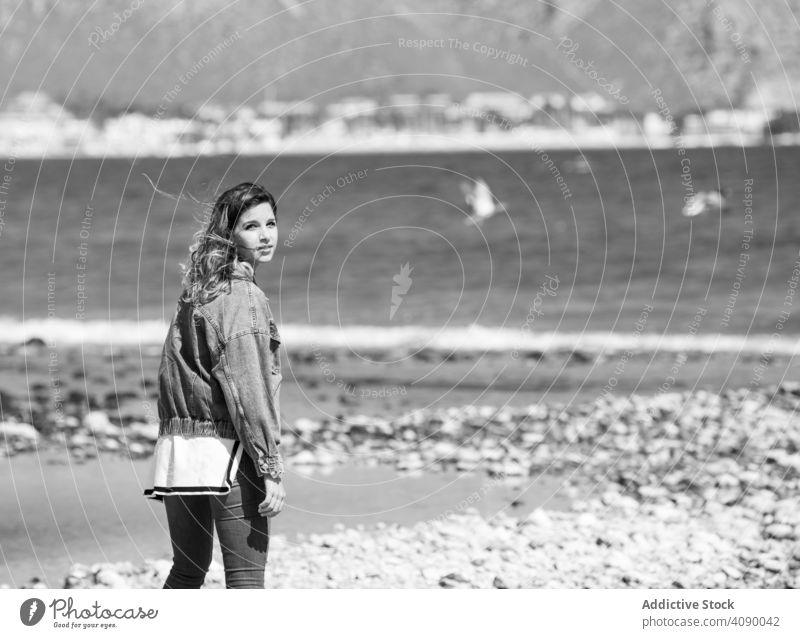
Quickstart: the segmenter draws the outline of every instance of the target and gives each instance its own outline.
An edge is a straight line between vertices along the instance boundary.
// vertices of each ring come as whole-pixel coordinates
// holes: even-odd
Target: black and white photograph
[[[680,614],[662,591],[691,590],[712,624],[774,635],[798,622],[763,607],[726,606],[731,591],[800,588],[800,106],[800,4],[795,0],[468,0],[0,0],[0,588],[26,591],[2,624],[20,632],[37,617],[37,590],[258,589],[405,589],[641,590],[630,619],[640,629],[677,629]],[[51,628],[58,605],[43,598]]]

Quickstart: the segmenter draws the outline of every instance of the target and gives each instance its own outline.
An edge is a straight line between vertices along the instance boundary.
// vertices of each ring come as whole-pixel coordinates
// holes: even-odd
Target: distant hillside
[[[674,0],[668,3],[661,0],[320,0],[297,3],[287,0],[104,0],[88,10],[84,3],[49,0],[0,0],[0,40],[4,64],[0,66],[1,103],[22,90],[43,90],[81,113],[134,106],[154,109],[161,105],[169,112],[191,111],[206,101],[231,105],[257,102],[266,97],[282,99],[312,98],[321,103],[356,94],[382,98],[392,93],[450,92],[456,100],[475,90],[514,91],[526,96],[536,92],[604,91],[575,64],[592,62],[599,75],[630,99],[628,109],[656,110],[650,91],[659,87],[674,112],[760,101],[791,107],[794,87],[800,85],[800,0],[757,4],[757,14],[747,0]],[[398,46],[398,39],[444,39],[448,46],[423,50]],[[570,59],[556,45],[563,36],[578,44]],[[482,44],[506,53],[494,60],[479,50]],[[466,50],[450,47],[449,37],[468,43]],[[513,54],[528,60],[528,64],[510,63]],[[192,78],[180,81],[191,70]]]

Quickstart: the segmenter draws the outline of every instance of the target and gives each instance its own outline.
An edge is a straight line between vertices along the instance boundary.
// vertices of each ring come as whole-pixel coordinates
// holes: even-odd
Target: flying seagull
[[[693,195],[687,199],[682,209],[682,215],[688,217],[692,217],[710,212],[717,211],[725,212],[730,208],[725,195],[725,191],[714,190],[710,191],[701,191]]]
[[[480,226],[485,220],[504,209],[503,204],[496,200],[487,184],[482,178],[478,178],[473,184],[465,181],[461,183],[461,189],[464,195],[466,204],[470,210],[470,214],[465,221],[466,224],[473,223]]]

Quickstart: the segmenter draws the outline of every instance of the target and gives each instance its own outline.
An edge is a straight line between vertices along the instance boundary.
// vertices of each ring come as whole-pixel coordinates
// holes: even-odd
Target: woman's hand
[[[285,501],[285,490],[282,484],[281,479],[277,479],[270,476],[264,476],[266,495],[264,500],[259,506],[259,512],[262,516],[273,517],[280,513],[283,509]]]

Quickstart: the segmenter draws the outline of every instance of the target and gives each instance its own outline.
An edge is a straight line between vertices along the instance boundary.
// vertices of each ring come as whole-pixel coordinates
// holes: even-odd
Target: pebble
[[[330,466],[338,464],[340,460],[338,456],[328,450],[322,449],[318,450],[315,456],[315,462],[320,465],[326,466]]]
[[[110,421],[108,416],[105,412],[97,410],[86,413],[83,419],[83,427],[96,436],[100,435],[111,436],[119,436],[122,432],[120,427],[113,425]]]
[[[761,560],[761,564],[766,570],[777,573],[782,572],[786,568],[786,564],[781,561],[776,559],[767,558]]]
[[[721,568],[725,574],[732,579],[737,581],[741,579],[743,576],[742,572],[738,569],[730,565],[726,565]]]
[[[525,520],[526,524],[534,525],[538,527],[549,528],[553,526],[553,522],[551,518],[545,510],[541,508],[535,508],[528,516]]]
[[[767,526],[765,529],[765,535],[769,538],[781,540],[795,539],[795,531],[792,525],[777,523]]]
[[[398,470],[405,471],[414,471],[422,469],[425,467],[425,462],[419,454],[413,453],[400,458],[398,461],[396,466]]]
[[[439,581],[439,586],[445,588],[457,588],[471,585],[470,581],[458,573],[451,573],[442,577]]]
[[[125,432],[128,438],[141,439],[154,444],[158,438],[159,427],[157,423],[149,423],[135,422],[125,428]]]
[[[435,457],[442,460],[451,458],[456,455],[458,448],[455,443],[448,441],[439,441],[433,445],[433,453]]]
[[[69,446],[72,448],[77,448],[84,452],[88,451],[90,446],[95,446],[95,439],[84,433],[79,432],[72,435],[69,439]]]
[[[318,430],[320,425],[318,422],[308,418],[299,418],[295,420],[294,429],[302,436],[312,434]]]
[[[120,442],[114,439],[109,438],[104,440],[100,443],[100,447],[104,450],[109,451],[114,451],[119,450],[121,446]]]

